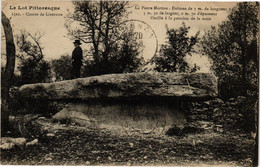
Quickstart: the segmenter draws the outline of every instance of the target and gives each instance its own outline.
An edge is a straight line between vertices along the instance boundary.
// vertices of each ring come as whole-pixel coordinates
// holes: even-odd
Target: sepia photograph
[[[64,1],[60,0],[1,0],[1,114],[0,165],[106,166],[179,166],[250,167],[258,166],[259,83],[259,2],[251,1],[246,2],[174,1],[165,1],[71,0]]]

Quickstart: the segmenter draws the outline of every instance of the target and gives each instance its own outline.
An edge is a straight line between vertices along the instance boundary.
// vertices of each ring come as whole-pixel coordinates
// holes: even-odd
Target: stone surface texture
[[[127,104],[121,102],[117,104],[104,104],[106,103],[98,104],[78,103],[68,103],[68,105],[59,112],[55,114],[51,119],[62,122],[73,122],[82,125],[98,127],[105,125],[116,127],[116,126],[120,126],[126,128],[130,128],[136,130],[136,131],[143,130],[143,132],[149,132],[155,130],[161,132],[165,130],[173,125],[181,125],[185,124],[186,120],[183,112],[181,112],[177,105],[171,104],[162,104],[158,103],[154,104],[147,104],[141,103],[137,104],[135,103]]]
[[[24,138],[20,138],[22,137],[18,138],[6,137],[2,137],[1,140],[0,149],[10,149],[14,148],[15,145],[20,147],[24,145],[25,145],[26,141],[26,139]]]
[[[90,120],[86,115],[81,112],[77,111],[69,110],[66,108],[62,109],[60,112],[56,113],[53,117],[53,120],[60,121],[68,121],[77,123],[81,125],[88,125],[90,124]]]
[[[103,98],[140,97],[152,97],[156,96],[175,97],[213,97],[217,96],[217,78],[213,74],[205,73],[193,73],[189,74],[179,73],[169,73],[147,72],[143,73],[114,74],[111,74],[82,78],[51,83],[41,83],[24,85],[19,88],[13,89],[12,96],[17,98],[58,100],[67,99],[78,99],[83,100]]]

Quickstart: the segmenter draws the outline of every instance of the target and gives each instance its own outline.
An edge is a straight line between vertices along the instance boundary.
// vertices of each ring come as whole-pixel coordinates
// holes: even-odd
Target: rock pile
[[[19,137],[19,138],[6,137],[2,137],[1,140],[0,149],[4,149],[6,150],[11,149],[17,146],[18,147],[30,146],[34,145],[38,143],[38,139],[35,139],[29,142],[28,143],[26,138]]]
[[[202,101],[198,102],[198,101],[190,103],[185,111],[187,120],[190,125],[192,124],[197,127],[203,127],[203,129],[213,129],[216,131],[222,132],[226,129],[246,129],[250,131],[254,129],[254,113],[253,106],[255,102],[243,96],[239,96],[236,98],[231,98],[225,102],[218,98],[206,101]]]

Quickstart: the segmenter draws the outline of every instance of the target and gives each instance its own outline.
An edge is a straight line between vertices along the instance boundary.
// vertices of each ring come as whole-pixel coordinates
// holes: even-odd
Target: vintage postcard
[[[67,165],[152,166],[256,166],[258,162],[258,147],[259,37],[259,2],[203,2],[173,1],[109,1],[101,0],[86,1],[2,0],[1,5],[1,134],[0,152],[2,165]]]

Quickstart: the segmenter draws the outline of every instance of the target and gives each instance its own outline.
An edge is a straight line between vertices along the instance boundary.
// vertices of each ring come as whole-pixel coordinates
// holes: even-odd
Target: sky
[[[21,30],[25,30],[33,34],[37,32],[45,33],[41,40],[41,45],[43,48],[43,53],[46,60],[56,59],[65,54],[71,54],[74,47],[73,44],[73,40],[67,35],[67,31],[64,26],[66,16],[68,12],[73,12],[73,5],[71,1],[52,1],[18,0],[2,0],[2,10],[10,20],[15,36],[20,33]],[[148,34],[152,32],[157,36],[158,47],[166,41],[166,24],[170,28],[176,28],[180,27],[183,21],[181,20],[160,20],[159,15],[163,17],[171,12],[181,14],[181,12],[188,12],[191,16],[191,11],[197,14],[199,6],[204,12],[217,13],[217,16],[210,16],[211,20],[190,20],[190,16],[184,16],[189,18],[189,20],[185,20],[185,25],[191,27],[188,35],[195,35],[197,31],[200,31],[200,36],[204,35],[204,30],[209,30],[211,26],[215,26],[226,19],[229,12],[227,11],[221,11],[215,12],[214,8],[226,8],[228,9],[233,7],[237,4],[234,2],[180,2],[165,2],[131,1],[129,4],[129,20],[138,20],[134,23],[147,26],[151,29],[148,33],[143,30],[145,46],[143,54],[146,59],[150,59],[154,55],[155,47],[154,39],[148,38]],[[189,63],[195,63],[200,66],[202,72],[208,72],[210,64],[207,56],[203,56],[199,54],[194,54],[190,57],[186,57]],[[58,10],[37,10],[36,7],[55,7],[60,9]],[[45,12],[57,14],[60,16],[47,16]],[[2,54],[4,51],[5,46],[3,40],[1,40],[2,50]],[[87,44],[83,44],[81,48],[88,48]],[[155,6],[159,8],[164,8],[160,10],[154,10]],[[213,9],[212,11],[205,11],[204,8]],[[182,17],[174,15],[171,17]],[[165,14],[162,15],[158,14],[161,12]],[[44,16],[39,15],[44,12]],[[154,12],[158,12],[156,16]],[[148,14],[150,11],[151,15]],[[3,34],[3,27],[2,32]]]

